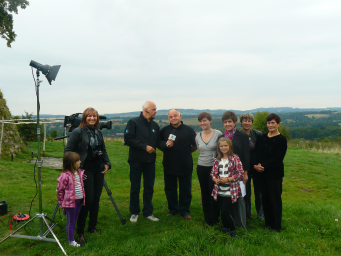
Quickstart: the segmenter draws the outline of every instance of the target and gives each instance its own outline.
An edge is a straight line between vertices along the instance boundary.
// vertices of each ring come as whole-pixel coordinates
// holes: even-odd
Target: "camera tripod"
[[[123,218],[112,196],[112,192],[109,188],[104,178],[103,182],[103,186],[104,186],[111,201],[119,217],[122,224],[123,225],[127,224],[126,223],[126,218]],[[51,217],[49,225],[53,224],[53,221],[55,217],[60,206],[58,202]]]

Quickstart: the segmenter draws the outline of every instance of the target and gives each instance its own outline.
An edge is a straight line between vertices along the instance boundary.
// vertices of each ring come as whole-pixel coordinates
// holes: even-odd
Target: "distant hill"
[[[276,108],[260,108],[249,110],[241,111],[243,110],[231,110],[238,114],[247,113],[247,112],[251,113],[255,113],[258,111],[265,111],[277,113],[282,113],[305,112],[310,112],[329,111],[327,110],[334,111],[341,111],[341,107],[329,108],[301,108],[281,107]],[[204,109],[178,109],[182,115],[197,115],[204,111],[209,113],[213,115],[220,115],[226,111],[232,109],[220,109],[216,110]],[[125,117],[136,116],[140,114],[140,111],[133,111],[135,112],[115,113],[108,113],[104,114],[100,113],[100,115],[103,115],[109,118],[112,117]],[[64,118],[64,115],[57,115],[41,114],[40,117],[43,118]],[[164,110],[158,110],[158,115],[167,115],[170,109],[166,109]]]
[[[237,114],[248,113],[255,113],[259,111],[267,111],[270,113],[282,113],[305,112],[311,112],[328,111],[326,110],[335,111],[341,111],[341,108],[335,107],[337,108],[299,108],[283,107],[279,107],[277,108],[260,108],[249,110],[241,111],[243,110],[231,110],[233,111]],[[178,109],[182,115],[197,115],[201,113],[202,112],[208,112],[213,115],[220,115],[224,113],[226,111],[231,109],[220,109],[216,110],[204,109]],[[135,116],[140,114],[140,111],[137,111],[133,112],[122,113],[108,114],[104,114],[105,116],[110,117],[117,117],[119,116],[124,117]],[[165,109],[167,110],[158,110],[158,115],[167,115],[170,109]]]

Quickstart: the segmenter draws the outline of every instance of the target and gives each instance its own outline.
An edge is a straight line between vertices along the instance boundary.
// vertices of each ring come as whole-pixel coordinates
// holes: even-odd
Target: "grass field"
[[[327,114],[309,114],[305,116],[308,116],[306,117],[313,118],[311,117],[318,118],[325,118],[331,116]]]
[[[162,152],[158,151],[155,188],[153,201],[154,207],[154,215],[160,218],[160,222],[152,222],[143,218],[141,213],[138,223],[129,223],[129,166],[127,162],[128,150],[120,141],[105,143],[114,168],[105,176],[115,200],[123,216],[127,218],[127,225],[122,225],[104,189],[100,205],[98,234],[85,234],[89,244],[82,248],[75,248],[68,246],[65,230],[66,220],[63,215],[58,214],[55,219],[61,226],[53,230],[69,255],[259,255],[341,255],[341,208],[341,163],[339,154],[323,154],[296,147],[289,147],[285,162],[285,174],[283,188],[283,229],[281,233],[272,233],[264,228],[264,223],[254,219],[248,223],[248,233],[238,227],[238,238],[233,240],[221,232],[221,226],[209,227],[203,222],[203,215],[200,203],[200,190],[195,170],[193,174],[193,198],[191,208],[192,221],[187,221],[178,216],[166,217],[168,211],[164,189],[162,166]],[[35,193],[35,185],[33,177],[33,165],[26,163],[30,152],[36,152],[36,145],[32,142],[27,154],[23,154],[12,162],[4,159],[0,161],[0,200],[6,200],[11,214],[20,212],[29,213],[30,203]],[[9,238],[0,245],[0,255],[63,255],[56,243],[44,242],[14,238]],[[58,171],[42,167],[43,211],[50,217],[56,205],[56,180],[59,175]],[[46,146],[46,156],[62,157],[63,142],[48,142]],[[9,234],[8,217],[4,217],[0,223],[0,241]],[[38,235],[38,220],[26,230],[32,235]],[[33,201],[31,216],[38,212],[38,198]],[[193,155],[196,163],[198,155],[196,151]],[[253,218],[256,211],[253,207]],[[27,234],[24,230],[21,234]]]

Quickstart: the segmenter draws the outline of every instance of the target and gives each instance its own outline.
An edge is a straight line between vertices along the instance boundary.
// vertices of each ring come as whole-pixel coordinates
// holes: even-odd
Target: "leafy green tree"
[[[37,127],[36,123],[31,123],[33,124],[18,124],[17,127],[19,133],[22,140],[27,141],[36,141],[37,139]],[[22,119],[32,119],[33,113],[29,113],[25,111],[25,115],[22,115]],[[42,140],[43,138],[43,133],[44,129],[43,125],[40,125],[41,137]],[[30,120],[26,120],[23,122],[30,122]]]
[[[15,41],[16,35],[13,29],[13,17],[12,13],[18,14],[18,7],[25,9],[29,4],[30,3],[26,0],[0,0],[0,36],[7,41],[7,46],[10,47],[12,42]]]
[[[254,122],[253,123],[252,128],[259,131],[263,133],[268,133],[266,117],[270,114],[266,111],[258,111],[255,116],[254,118]]]
[[[50,135],[52,138],[56,138],[58,135],[58,131],[55,129],[51,131]]]
[[[279,131],[286,139],[290,139],[290,132],[287,126],[286,125],[282,125],[279,127]]]
[[[260,131],[263,133],[267,133],[268,131],[266,117],[270,114],[266,111],[260,112],[258,111],[255,116],[252,128]],[[288,127],[285,125],[281,125],[278,130],[282,135],[288,139],[290,138],[290,133]]]

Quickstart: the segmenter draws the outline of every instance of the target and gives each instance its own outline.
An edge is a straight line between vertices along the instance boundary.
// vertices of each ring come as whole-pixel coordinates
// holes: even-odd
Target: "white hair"
[[[150,102],[148,101],[146,101],[142,106],[142,110],[143,112],[145,108],[146,109],[147,107],[147,110],[150,106]]]

